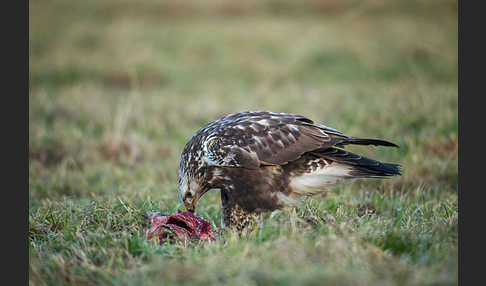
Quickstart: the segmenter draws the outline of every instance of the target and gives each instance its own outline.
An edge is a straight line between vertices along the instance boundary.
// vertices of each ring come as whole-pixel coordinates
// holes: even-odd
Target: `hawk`
[[[352,137],[346,135],[335,129],[316,123],[302,115],[264,111],[249,111],[226,115],[208,124],[195,133],[183,150],[178,171],[178,195],[188,211],[194,212],[197,203],[205,193],[212,189],[219,189],[221,193],[222,213],[222,227],[229,227],[241,232],[262,212],[271,211],[287,207],[295,207],[301,198],[322,193],[331,186],[345,179],[356,178],[380,178],[401,175],[401,166],[397,164],[384,163],[343,150],[346,144],[399,147],[393,143],[384,140]]]

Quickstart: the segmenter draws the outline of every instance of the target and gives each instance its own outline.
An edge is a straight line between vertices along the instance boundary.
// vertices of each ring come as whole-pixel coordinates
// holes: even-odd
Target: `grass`
[[[93,1],[71,2],[53,0],[29,3],[30,52],[29,63],[29,281],[31,285],[347,285],[454,285],[458,283],[458,225],[457,22],[457,5],[455,1],[303,1],[247,1],[243,3],[215,1]],[[385,180],[354,180],[333,188],[323,196],[307,199],[298,208],[265,215],[263,223],[245,238],[229,234],[210,245],[198,244],[185,248],[170,244],[158,245],[145,238],[146,223],[139,214],[156,210],[171,212],[184,208],[177,198],[176,172],[184,145],[198,128],[222,115],[243,110],[266,110],[299,113],[351,135],[381,138],[400,144],[400,149],[355,147],[351,150],[389,162],[401,163],[404,167],[404,176]],[[221,211],[218,191],[210,191],[198,204],[198,214],[211,221],[215,229],[220,227]]]

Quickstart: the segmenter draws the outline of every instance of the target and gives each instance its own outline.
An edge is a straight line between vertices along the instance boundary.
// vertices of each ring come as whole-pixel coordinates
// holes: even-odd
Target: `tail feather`
[[[329,148],[324,150],[317,150],[312,153],[321,157],[326,158],[351,167],[349,174],[352,177],[360,177],[377,178],[401,175],[402,173],[402,168],[400,164],[384,163],[337,148]]]
[[[379,164],[372,166],[363,166],[361,165],[355,166],[354,170],[350,173],[352,176],[359,177],[377,178],[393,176],[398,176],[402,174],[402,167],[398,164],[384,163],[376,161]]]

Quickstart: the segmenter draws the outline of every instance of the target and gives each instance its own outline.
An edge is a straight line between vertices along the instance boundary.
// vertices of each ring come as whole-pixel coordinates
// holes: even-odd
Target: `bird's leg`
[[[221,189],[222,215],[222,227],[223,229],[227,228],[235,230],[241,235],[245,233],[252,228],[250,226],[254,226],[258,220],[259,216],[256,212],[251,212],[245,210],[236,203],[232,197],[230,192],[224,189]]]
[[[232,224],[231,223],[231,208],[229,200],[229,195],[227,190],[222,188],[221,191],[221,201],[222,207],[221,224],[221,228],[224,229]]]

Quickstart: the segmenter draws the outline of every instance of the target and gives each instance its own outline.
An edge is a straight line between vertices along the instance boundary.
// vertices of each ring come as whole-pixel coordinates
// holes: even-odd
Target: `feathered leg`
[[[258,213],[254,212],[250,212],[246,211],[237,204],[235,202],[231,197],[231,195],[226,189],[221,189],[222,215],[222,228],[227,229],[232,229],[237,231],[239,235],[244,234],[247,230],[251,229],[251,226],[257,223],[259,217]]]

